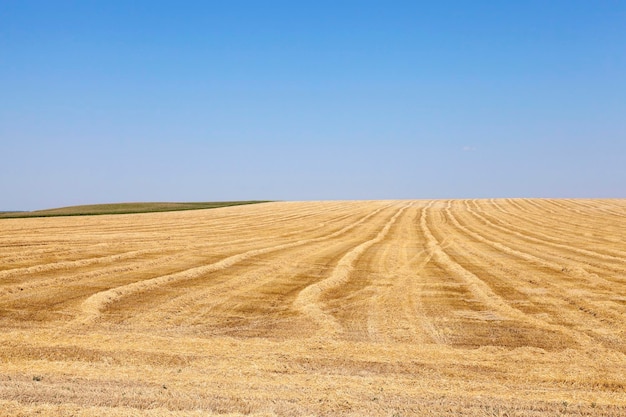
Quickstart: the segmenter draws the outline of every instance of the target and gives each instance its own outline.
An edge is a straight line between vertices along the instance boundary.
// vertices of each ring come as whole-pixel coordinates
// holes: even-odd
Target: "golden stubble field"
[[[283,415],[462,416],[626,415],[626,200],[564,200],[500,199],[490,200],[331,202],[283,202],[194,211],[106,216],[0,220],[0,416],[123,416]]]

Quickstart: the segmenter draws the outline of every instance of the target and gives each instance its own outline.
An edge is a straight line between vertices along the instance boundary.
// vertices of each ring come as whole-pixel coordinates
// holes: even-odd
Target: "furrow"
[[[564,239],[556,237],[556,233],[551,234],[543,233],[537,229],[548,227],[548,225],[525,218],[518,217],[504,209],[499,202],[494,201],[493,205],[499,212],[509,216],[514,216],[513,220],[497,217],[498,222],[508,225],[512,234],[521,233],[520,237],[525,237],[529,240],[554,247],[563,249],[570,253],[574,252],[595,258],[597,258],[623,265],[626,261],[626,253],[613,248],[602,248],[603,253],[596,250],[590,250],[562,242],[572,242],[572,239]],[[520,222],[528,223],[529,227],[514,226]],[[493,224],[494,216],[488,216],[483,210],[483,217],[487,217],[491,219]],[[557,230],[552,226],[549,230],[553,232]],[[579,239],[575,242],[579,244],[587,242],[580,242]],[[588,236],[585,236],[586,241],[590,240]],[[564,234],[558,233],[562,236]]]
[[[107,263],[117,262],[130,259],[159,251],[157,248],[152,250],[140,250],[132,251],[106,256],[70,261],[63,261],[59,262],[35,265],[30,267],[11,269],[3,271],[0,271],[0,279],[7,279],[15,276],[19,276],[39,274],[54,271],[72,269],[88,266]]]
[[[352,271],[354,264],[361,254],[371,246],[381,241],[387,234],[392,226],[398,218],[411,204],[409,204],[399,209],[392,218],[388,221],[380,232],[374,238],[364,242],[354,248],[343,256],[329,277],[321,281],[308,286],[299,293],[293,304],[295,308],[313,320],[320,328],[317,336],[327,337],[331,337],[342,331],[340,324],[328,313],[324,312],[320,303],[320,298],[326,291],[340,286],[347,282]]]
[[[456,228],[475,240],[491,247],[501,252],[526,261],[541,267],[550,269],[559,274],[563,274],[563,266],[537,257],[526,252],[519,251],[508,246],[487,238],[480,234],[475,232],[460,224],[450,210],[447,210],[447,214],[453,224]],[[569,303],[579,305],[581,310],[588,311],[595,316],[595,311],[601,311],[604,319],[610,318],[610,323],[614,325],[615,323],[619,322],[621,318],[621,314],[611,309],[607,309],[591,304],[583,298],[572,295],[565,295],[562,288],[557,287],[553,281],[547,281],[543,284],[553,288],[551,292],[556,295],[560,294],[561,297]]]
[[[410,217],[406,216],[397,225],[395,239],[388,246],[388,250],[384,252],[385,256],[377,263],[383,270],[378,274],[382,277],[373,284],[376,292],[369,300],[368,332],[369,340],[389,342],[431,343],[442,341],[432,322],[426,314],[423,308],[422,296],[424,289],[424,282],[422,278],[425,266],[430,262],[431,256],[427,253],[422,240],[413,226],[425,208],[420,206]]]
[[[66,263],[66,269],[57,265],[52,268],[44,268],[47,264],[30,267],[28,273],[38,275],[37,279],[20,275],[20,282],[0,287],[0,297],[11,295],[18,295],[22,296],[30,290],[40,291],[52,287],[83,284],[88,285],[98,285],[96,280],[100,277],[132,273],[134,271],[143,271],[178,260],[183,253],[186,257],[200,257],[208,251],[214,252],[219,242],[202,243],[191,246],[181,245],[174,243],[166,246],[167,241],[162,241],[160,247],[147,250],[128,252],[124,254],[97,258],[101,262],[80,262],[74,261]],[[229,240],[227,245],[221,245],[220,252],[228,251],[228,248],[233,247],[231,253],[246,246],[258,245],[263,239],[259,237]],[[312,228],[302,232],[295,231],[281,235],[281,239],[318,229]],[[93,271],[92,266],[107,262],[108,260],[108,265],[99,267]],[[45,272],[48,278],[38,278]],[[143,260],[157,255],[157,259]],[[75,271],[78,269],[86,269],[87,271]],[[142,258],[136,262],[128,262],[138,259]],[[170,255],[162,256],[168,252]]]
[[[289,316],[292,322],[298,322],[294,312],[288,312],[297,293],[312,282],[327,274],[338,261],[342,254],[351,248],[354,237],[334,236],[338,239],[319,240],[311,241],[308,244],[260,255],[211,277],[205,277],[192,281],[186,281],[170,285],[158,296],[164,300],[159,305],[160,310],[166,310],[171,324],[175,323],[185,328],[203,329],[212,334],[235,331],[232,327],[226,328],[222,325],[215,326],[211,324],[223,318],[231,323],[237,322],[237,331],[241,334],[252,334],[256,336],[275,337],[287,323],[279,323],[277,316]],[[107,313],[114,315],[120,310],[152,310],[147,306],[142,308],[143,300],[128,300]],[[366,231],[370,234],[374,217],[370,217],[367,222],[356,230],[359,236]],[[140,314],[138,320],[142,322],[153,320],[153,314],[147,313],[146,315]],[[150,299],[144,302],[154,306],[156,299]],[[324,264],[321,269],[317,263],[318,258]],[[262,294],[271,294],[271,298],[262,297]],[[128,319],[121,319],[126,323]]]
[[[597,216],[581,214],[579,210],[555,210],[548,208],[551,200],[541,200],[540,203],[532,199],[522,200],[528,205],[532,206],[538,211],[530,215],[543,227],[547,227],[551,230],[559,231],[564,237],[568,236],[575,238],[581,233],[589,233],[593,235],[599,232],[602,233],[606,232],[607,224],[596,221]],[[571,212],[577,212],[576,216]]]
[[[603,213],[617,217],[622,219],[626,218],[626,207],[619,205],[614,204],[615,200],[600,200],[604,205],[599,207],[596,200],[596,206],[588,200],[575,200],[580,204],[584,205],[588,209],[595,211],[599,211]],[[617,211],[613,209],[619,210]]]
[[[539,328],[566,334],[571,330],[565,329],[560,326],[553,325],[524,313],[508,304],[505,300],[494,292],[482,279],[466,269],[452,259],[442,248],[439,242],[432,233],[427,223],[428,210],[425,210],[420,220],[420,225],[423,233],[427,241],[426,245],[428,251],[432,256],[434,261],[450,273],[462,280],[473,295],[478,300],[490,309],[499,314],[510,319],[530,324]],[[589,341],[588,337],[581,335],[581,341]]]
[[[336,237],[367,221],[371,217],[383,210],[386,206],[378,209],[367,215],[356,222],[330,234],[325,236],[256,249],[230,256],[214,263],[193,268],[183,271],[136,282],[97,293],[86,299],[81,305],[82,313],[75,319],[81,323],[89,323],[95,321],[106,307],[125,297],[157,288],[163,285],[178,281],[194,279],[206,274],[224,269],[252,257],[276,251]]]
[[[519,257],[549,268],[558,273],[565,273],[595,283],[600,283],[606,286],[614,285],[614,282],[608,280],[588,271],[580,265],[571,265],[572,259],[560,258],[568,261],[567,265],[562,263],[557,263],[541,257],[533,255],[527,252],[520,252],[500,243],[490,240],[492,243],[499,246],[501,250],[506,251]],[[498,230],[509,236],[514,235],[526,240],[543,245],[555,247],[562,249],[569,250],[568,246],[556,244],[535,238],[496,224],[484,216],[478,213],[467,205],[466,211],[481,222],[482,224]],[[611,259],[623,263],[622,259],[611,257]],[[589,252],[593,256],[595,252],[588,251],[581,249],[581,251]],[[585,253],[577,251],[570,252]]]

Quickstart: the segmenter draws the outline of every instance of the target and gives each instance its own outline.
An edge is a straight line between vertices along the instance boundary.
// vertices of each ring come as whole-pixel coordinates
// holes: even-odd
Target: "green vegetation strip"
[[[168,202],[136,203],[126,203],[104,204],[74,206],[52,209],[27,212],[0,212],[0,219],[5,218],[51,217],[68,216],[126,214],[177,211],[207,209],[241,205],[262,203],[267,201],[258,201],[253,201],[208,202],[188,202],[178,203]]]

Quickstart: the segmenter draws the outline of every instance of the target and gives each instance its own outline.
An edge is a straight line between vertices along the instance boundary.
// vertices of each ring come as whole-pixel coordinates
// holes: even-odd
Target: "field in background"
[[[203,210],[109,216],[9,219],[0,222],[0,415],[135,416],[267,415],[480,416],[626,416],[626,200],[560,200],[502,199],[492,200],[329,202],[281,202]]]
[[[75,206],[26,212],[22,211],[14,212],[0,212],[0,219],[5,218],[49,217],[118,214],[132,214],[137,213],[160,212],[191,210],[206,209],[260,203],[265,201],[234,201],[230,202],[190,202],[186,203],[166,202],[147,202],[100,204]]]

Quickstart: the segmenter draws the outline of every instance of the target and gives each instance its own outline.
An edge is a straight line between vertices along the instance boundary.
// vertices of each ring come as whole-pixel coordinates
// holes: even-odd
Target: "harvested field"
[[[180,212],[0,220],[0,415],[133,416],[267,415],[482,416],[626,416],[626,200],[565,200],[500,199],[491,200],[331,202],[282,202]]]

